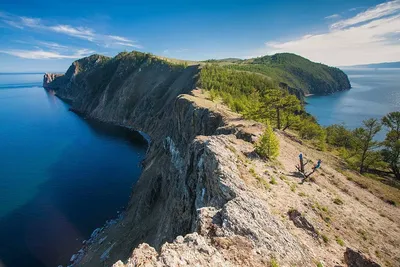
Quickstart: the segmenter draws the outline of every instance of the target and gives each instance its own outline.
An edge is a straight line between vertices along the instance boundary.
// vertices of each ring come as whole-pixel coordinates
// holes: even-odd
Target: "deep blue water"
[[[350,80],[352,87],[350,90],[333,94],[328,96],[312,96],[307,98],[308,105],[306,105],[306,110],[317,118],[318,122],[325,126],[336,124],[343,123],[350,128],[355,128],[361,126],[363,120],[370,118],[380,118],[390,112],[400,110],[400,69],[344,69]]]
[[[69,259],[80,247],[83,240],[88,238],[94,229],[103,225],[106,220],[114,218],[128,201],[131,189],[141,173],[140,163],[146,152],[147,144],[138,134],[121,128],[85,120],[72,112],[68,111],[68,105],[41,88],[42,74],[6,75],[0,73],[0,266],[13,267],[31,267],[54,266],[67,263]]]

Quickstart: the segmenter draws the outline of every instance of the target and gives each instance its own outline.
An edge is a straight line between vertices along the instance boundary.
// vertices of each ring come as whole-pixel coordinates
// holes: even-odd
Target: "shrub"
[[[255,148],[256,153],[263,157],[270,158],[270,159],[275,158],[279,155],[279,142],[272,129],[272,128],[268,121],[266,124],[266,129],[265,131],[256,145]]]
[[[271,184],[276,185],[277,183],[276,179],[273,177],[272,177],[270,181]]]
[[[307,195],[303,192],[299,192],[298,195],[302,197],[305,197]]]
[[[277,261],[273,256],[270,261],[270,267],[279,267],[279,265]]]
[[[294,184],[291,184],[290,189],[293,193],[294,192],[296,191],[296,186],[297,188],[296,184],[292,183]]]
[[[325,235],[321,235],[322,239],[323,239],[324,243],[328,243],[329,242],[329,238]]]
[[[344,241],[338,237],[337,236],[336,241],[340,246],[344,246]]]
[[[332,201],[336,204],[339,205],[343,205],[343,201],[339,198],[336,198]]]

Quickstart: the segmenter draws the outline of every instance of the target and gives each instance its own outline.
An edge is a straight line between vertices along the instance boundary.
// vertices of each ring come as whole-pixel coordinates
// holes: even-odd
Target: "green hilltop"
[[[242,60],[233,58],[218,60],[208,60],[204,62],[213,64],[217,64],[229,69],[249,72],[258,73],[277,83],[282,83],[292,88],[300,90],[303,95],[312,94],[325,95],[344,90],[350,89],[351,87],[348,77],[344,72],[337,68],[328,66],[320,63],[316,63],[295,54],[287,53],[281,53],[274,55]]]

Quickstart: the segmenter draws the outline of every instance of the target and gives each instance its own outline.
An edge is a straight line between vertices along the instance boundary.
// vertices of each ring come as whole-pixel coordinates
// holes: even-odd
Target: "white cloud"
[[[301,55],[315,61],[337,66],[364,64],[389,61],[400,61],[400,44],[399,40],[400,22],[400,1],[396,0],[375,6],[350,18],[339,21],[331,25],[330,29],[326,33],[307,35],[293,40],[282,42],[267,42],[264,53],[291,52]]]
[[[39,41],[38,43],[41,45],[45,46],[52,49],[67,49],[69,48],[68,46],[57,44],[59,43],[51,42]]]
[[[132,41],[124,37],[111,35],[108,35],[109,38],[117,41],[126,42],[132,42]]]
[[[19,24],[13,21],[9,20],[3,20],[3,22],[11,26],[16,28],[23,29],[23,28],[24,27]]]
[[[137,43],[137,42],[122,36],[112,35],[108,35],[97,33],[92,29],[87,27],[81,26],[75,27],[70,25],[64,24],[59,24],[51,25],[47,23],[41,19],[37,18],[16,16],[17,15],[1,13],[0,11],[0,20],[4,23],[10,26],[20,29],[28,29],[39,31],[49,31],[58,33],[89,41],[105,47],[116,46],[125,46],[134,47],[139,49],[143,47]]]
[[[130,47],[136,48],[139,49],[143,48],[141,45],[132,43],[118,42],[113,43],[116,45],[118,45]]]
[[[354,17],[334,23],[331,26],[332,29],[340,29],[351,26],[361,23],[367,22],[372,20],[380,18],[397,13],[400,9],[400,0],[396,0],[388,2],[387,2],[380,4],[354,16]]]
[[[86,49],[81,49],[77,50],[72,54],[61,54],[57,52],[51,51],[46,51],[38,49],[36,50],[0,50],[0,53],[3,53],[27,59],[74,59],[84,57],[89,55],[95,52],[95,51],[90,50]]]
[[[337,19],[341,17],[339,14],[333,14],[324,18],[329,20],[333,19]]]
[[[49,30],[60,33],[79,38],[88,40],[89,41],[93,41],[95,37],[95,35],[94,30],[84,27],[76,27],[76,28],[69,25],[55,25],[57,26],[52,26],[48,27]]]
[[[22,25],[29,27],[42,27],[41,22],[41,20],[36,18],[24,17],[20,17],[20,18]]]

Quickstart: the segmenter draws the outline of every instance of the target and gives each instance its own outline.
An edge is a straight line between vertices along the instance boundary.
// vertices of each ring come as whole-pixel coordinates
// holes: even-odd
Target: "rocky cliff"
[[[44,75],[44,88],[55,91],[59,97],[72,101],[72,109],[88,117],[111,123],[122,125],[146,132],[152,139],[144,165],[143,172],[133,191],[128,207],[120,219],[96,230],[80,251],[72,258],[74,266],[157,266],[265,266],[275,261],[282,266],[313,266],[320,260],[310,245],[294,234],[277,214],[272,213],[265,191],[268,184],[263,177],[269,172],[249,178],[248,164],[254,157],[251,144],[262,131],[262,125],[244,120],[238,115],[206,99],[200,90],[195,88],[201,66],[167,61],[148,54],[133,52],[120,54],[113,59],[95,55],[76,61],[63,76]],[[333,258],[331,263],[339,263],[344,260]]]

